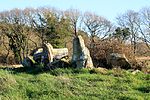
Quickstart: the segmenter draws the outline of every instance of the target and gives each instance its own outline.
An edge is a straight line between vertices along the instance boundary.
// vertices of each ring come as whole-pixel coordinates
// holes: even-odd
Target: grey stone
[[[107,64],[110,66],[114,67],[118,67],[122,68],[127,69],[131,68],[131,66],[128,60],[125,55],[126,54],[112,53],[106,57],[107,61]]]
[[[75,64],[75,67],[82,68],[93,68],[94,67],[93,64],[90,54],[90,53],[87,47],[85,46],[84,41],[81,35],[77,36],[73,39],[73,49],[72,62],[74,66]]]
[[[32,56],[30,56],[26,57],[24,60],[23,58],[22,65],[25,67],[32,67],[33,65],[34,63],[35,65],[35,62]]]
[[[29,55],[31,56],[26,57],[22,62],[23,66],[31,66],[35,64],[35,63],[38,64],[43,64],[44,66],[48,66],[52,64],[53,62],[54,64],[55,59],[58,60],[60,60],[65,57],[68,56],[68,49],[66,48],[54,49],[52,45],[49,43],[45,43],[41,48],[37,48],[33,50],[33,52]]]

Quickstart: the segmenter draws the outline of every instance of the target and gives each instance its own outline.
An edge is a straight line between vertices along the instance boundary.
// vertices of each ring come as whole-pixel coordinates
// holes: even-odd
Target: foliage
[[[53,48],[58,48],[66,46],[65,45],[65,38],[69,38],[67,37],[71,34],[70,31],[69,20],[65,19],[64,16],[60,17],[59,16],[57,12],[51,12],[51,10],[49,9],[41,9],[41,11],[37,13],[38,19],[34,19],[34,21],[33,21],[35,25],[35,32],[36,30],[41,38],[43,44],[45,42],[49,42],[55,47]],[[48,10],[48,12],[45,12],[45,10]]]
[[[114,37],[118,39],[121,43],[129,38],[130,35],[129,28],[126,28],[122,29],[119,27],[117,28],[116,28],[115,32],[113,34]]]
[[[37,9],[27,8],[23,10],[18,9],[14,9],[9,11],[0,12],[0,41],[3,47],[1,47],[1,48],[3,52],[5,51],[4,55],[6,58],[4,59],[8,59],[9,56],[14,57],[15,63],[20,63],[24,57],[25,59],[25,57],[30,54],[31,49],[36,48],[34,47],[40,46],[45,42],[49,42],[56,48],[65,47],[67,42],[70,40],[70,36],[71,32],[70,23],[68,19],[64,16],[58,13],[62,12],[60,11],[53,11],[50,9],[41,9],[43,8]],[[9,62],[4,62],[7,63]]]
[[[69,57],[72,53],[72,39],[74,35],[82,34],[84,36],[85,44],[90,50],[92,58],[96,67],[100,66],[108,68],[110,67],[106,65],[106,56],[112,53],[124,53],[127,58],[131,59],[131,62],[136,62],[134,58],[136,56],[148,56],[150,48],[149,45],[149,34],[150,30],[149,25],[149,18],[150,12],[149,8],[144,8],[137,12],[130,10],[121,15],[117,16],[117,26],[114,26],[110,21],[103,17],[94,13],[90,12],[86,12],[83,14],[76,9],[70,9],[66,11],[56,10],[58,9],[49,8],[43,7],[45,8],[39,8],[35,9],[31,8],[27,8],[22,10],[20,9],[15,9],[7,11],[0,12],[0,46],[1,44],[0,51],[0,63],[5,63],[9,64],[20,63],[22,59],[29,55],[34,48],[39,47],[45,42],[50,42],[54,48],[58,48],[67,47],[69,51]],[[98,63],[104,63],[102,64],[96,64]],[[140,48],[143,44],[142,49]]]

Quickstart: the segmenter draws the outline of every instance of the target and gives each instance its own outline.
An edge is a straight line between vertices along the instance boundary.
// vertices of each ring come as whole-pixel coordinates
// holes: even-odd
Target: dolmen
[[[66,58],[70,58],[68,56],[68,49],[66,48],[58,48],[60,49],[53,48],[53,46],[49,43],[44,43],[42,47],[34,49],[29,56],[25,58],[22,62],[22,65],[26,67],[34,66],[34,65],[38,64],[42,64],[47,67],[56,66],[56,64],[57,64],[59,68],[59,63],[62,59]],[[90,53],[88,49],[85,45],[84,41],[81,35],[77,36],[75,36],[73,40],[73,52],[71,61],[67,62],[71,64],[70,68],[72,66],[76,68],[94,68],[93,63],[91,58]]]
[[[51,63],[55,63],[54,62],[62,59],[66,57],[68,57],[68,49],[66,48],[61,48],[57,49],[53,48],[53,46],[49,43],[44,43],[42,47],[34,49],[29,56],[25,58],[22,62],[22,65],[26,67],[30,67],[36,64],[44,64],[42,65],[47,66],[51,65]]]

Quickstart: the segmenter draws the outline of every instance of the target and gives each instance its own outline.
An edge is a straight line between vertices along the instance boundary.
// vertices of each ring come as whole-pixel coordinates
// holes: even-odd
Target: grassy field
[[[122,70],[118,69],[110,70],[95,69],[91,70],[85,69],[57,69],[49,71],[44,71],[37,69],[29,69],[19,68],[17,69],[0,69],[0,100],[56,100],[109,100],[150,100],[150,74],[145,74],[141,72],[138,73],[134,75],[129,71]]]

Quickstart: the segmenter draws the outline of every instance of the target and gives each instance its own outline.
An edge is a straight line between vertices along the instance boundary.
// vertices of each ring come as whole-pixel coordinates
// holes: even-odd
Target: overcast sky
[[[116,19],[115,18],[118,14],[126,12],[128,10],[133,10],[137,11],[142,8],[145,7],[150,7],[150,0],[0,0],[0,11],[9,10],[15,8],[20,8],[22,9],[28,7],[32,7],[34,8],[47,6],[48,7],[53,7],[64,10],[71,8],[78,9],[82,11],[82,12],[89,11],[97,13],[97,14],[105,17],[112,21]]]

